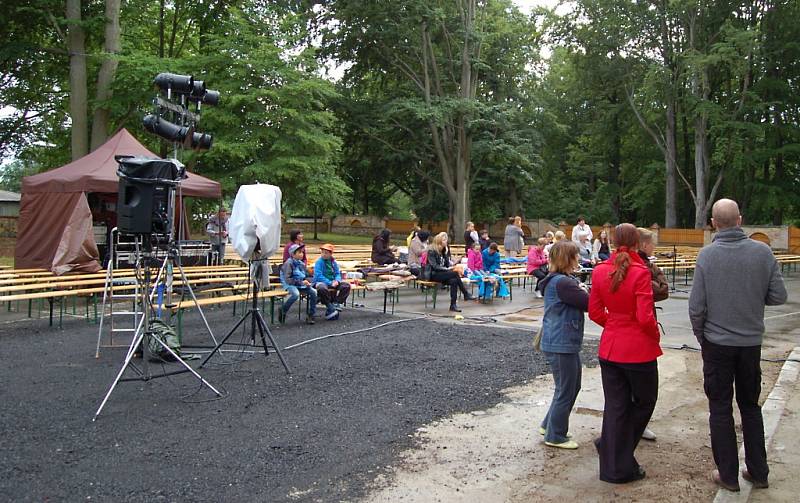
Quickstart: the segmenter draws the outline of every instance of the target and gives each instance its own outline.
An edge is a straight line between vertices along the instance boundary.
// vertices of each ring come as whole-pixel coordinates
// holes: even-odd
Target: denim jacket
[[[544,304],[543,329],[541,343],[541,348],[544,352],[573,354],[579,353],[583,342],[584,326],[584,312],[577,307],[564,303],[557,293],[557,284],[561,281],[578,281],[575,278],[561,274],[553,274],[548,280],[544,287]]]

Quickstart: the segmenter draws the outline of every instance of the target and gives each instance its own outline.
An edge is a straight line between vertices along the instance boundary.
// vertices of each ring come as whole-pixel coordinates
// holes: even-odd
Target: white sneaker
[[[642,434],[642,439],[653,441],[655,441],[657,438],[656,434],[651,430],[649,428],[645,428],[644,432]]]
[[[335,320],[339,315],[339,311],[338,311],[334,309],[333,311],[325,315],[326,320]]]
[[[543,297],[542,293],[538,290],[534,290],[534,294],[536,298],[541,298]]]

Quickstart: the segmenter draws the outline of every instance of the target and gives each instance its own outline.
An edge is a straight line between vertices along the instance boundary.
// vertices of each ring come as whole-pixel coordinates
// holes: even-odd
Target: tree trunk
[[[665,158],[666,170],[665,176],[666,180],[665,189],[665,227],[670,228],[677,228],[677,194],[678,180],[677,157],[675,104],[674,100],[670,99],[667,104],[666,114],[665,145],[666,154]]]
[[[71,152],[73,161],[88,154],[88,125],[87,108],[88,104],[87,91],[87,76],[85,46],[85,33],[81,23],[81,0],[66,0],[67,38],[67,44],[69,56],[69,80],[70,94],[69,101],[71,124]]]
[[[118,64],[116,56],[120,49],[120,27],[119,23],[121,0],[106,0],[105,7],[105,33],[104,50],[106,54],[99,71],[97,81],[96,99],[97,105],[93,115],[92,126],[91,147],[93,151],[107,140],[109,131],[110,109],[106,101],[110,99],[112,95],[111,87]]]
[[[707,164],[707,120],[705,113],[701,113],[695,120],[695,156],[694,160],[695,168],[695,228],[700,229],[705,227],[706,221],[706,201],[709,167]]]

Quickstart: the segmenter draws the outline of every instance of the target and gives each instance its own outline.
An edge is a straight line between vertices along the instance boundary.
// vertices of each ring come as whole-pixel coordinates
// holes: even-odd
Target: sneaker
[[[344,308],[342,304],[338,303],[333,303],[333,306],[336,311],[342,311]]]
[[[656,434],[651,430],[649,428],[645,428],[641,438],[647,440],[651,441],[655,441],[657,438]]]
[[[573,450],[578,448],[579,446],[576,442],[572,440],[568,440],[568,441],[560,443],[554,443],[545,441],[545,445],[558,448],[565,449]]]
[[[451,304],[453,305],[450,305],[449,311],[454,312],[462,312],[462,310],[458,308],[459,307],[455,304]]]
[[[743,469],[741,472],[742,478],[746,481],[751,483],[755,489],[764,489],[769,487],[768,481],[757,481],[752,477],[747,469]]]
[[[545,428],[540,426],[538,431],[541,436],[542,434],[542,436],[546,435],[546,430]],[[567,440],[572,438],[572,435],[569,431],[566,435]]]
[[[338,311],[335,309],[325,315],[325,319],[330,321],[333,320],[338,319],[339,315]]]
[[[305,323],[311,325],[315,324],[315,321],[314,316],[307,316]]]
[[[541,298],[543,297],[542,293],[538,290],[534,290],[534,294],[536,298]]]

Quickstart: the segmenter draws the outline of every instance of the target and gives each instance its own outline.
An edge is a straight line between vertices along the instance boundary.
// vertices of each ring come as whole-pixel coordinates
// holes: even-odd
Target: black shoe
[[[314,316],[307,316],[305,323],[311,325],[315,324],[315,321]]]
[[[602,473],[600,475],[600,480],[610,483],[617,484],[625,484],[644,479],[646,477],[646,473],[643,467],[639,466],[636,471],[632,474],[623,478],[615,479],[604,477]],[[598,440],[595,441],[595,446],[599,454]]]
[[[461,312],[462,310],[458,308],[459,307],[455,304],[451,304],[449,310],[449,311],[454,312]]]
[[[751,483],[755,489],[764,489],[769,487],[768,481],[759,481],[754,479],[746,468],[741,471],[742,478],[746,481]]]
[[[729,484],[722,480],[718,470],[713,470],[711,475],[712,481],[721,487],[729,491],[736,492],[740,491],[740,487],[738,481],[734,484]]]

